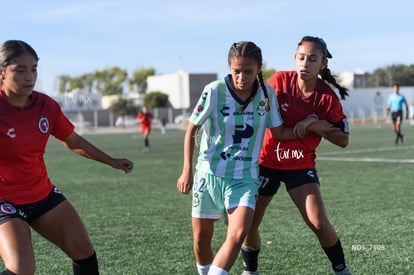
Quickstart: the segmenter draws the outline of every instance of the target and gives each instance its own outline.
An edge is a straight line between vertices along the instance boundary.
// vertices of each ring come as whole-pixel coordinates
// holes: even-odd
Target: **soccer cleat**
[[[352,275],[352,274],[349,268],[347,266],[344,270],[340,271],[335,271],[335,275]]]

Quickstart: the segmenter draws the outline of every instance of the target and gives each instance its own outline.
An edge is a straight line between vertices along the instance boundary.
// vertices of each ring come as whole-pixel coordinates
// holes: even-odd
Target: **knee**
[[[77,239],[79,240],[74,240],[70,242],[67,242],[64,248],[63,249],[70,258],[75,259],[84,259],[95,253],[95,249],[94,249],[93,245],[89,239]]]
[[[238,245],[241,245],[248,233],[248,229],[246,228],[232,228],[234,229],[228,230],[226,239],[231,242]]]
[[[194,241],[193,239],[194,247],[204,247],[209,246],[211,241],[208,237],[201,235],[197,236],[194,236]]]
[[[312,221],[308,221],[308,225],[314,233],[318,236],[323,236],[327,234],[331,231],[332,227],[332,226],[328,220],[326,219],[316,219]]]

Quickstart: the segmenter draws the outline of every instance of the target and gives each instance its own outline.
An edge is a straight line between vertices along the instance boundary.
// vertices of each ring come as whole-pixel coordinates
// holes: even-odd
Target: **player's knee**
[[[248,232],[247,228],[243,228],[242,227],[238,228],[234,228],[230,230],[228,230],[226,239],[232,243],[239,245],[241,245],[248,233]]]
[[[309,221],[308,224],[309,226],[315,234],[319,236],[323,236],[328,232],[329,232],[331,227],[332,227],[330,223],[327,219],[314,219],[316,220]]]

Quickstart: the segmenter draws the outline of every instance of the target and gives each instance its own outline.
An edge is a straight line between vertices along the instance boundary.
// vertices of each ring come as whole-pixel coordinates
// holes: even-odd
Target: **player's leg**
[[[74,274],[85,274],[92,275],[99,274],[97,260],[94,248],[91,242],[85,227],[74,207],[66,200],[65,200],[50,210],[33,221],[32,226],[38,233],[61,248],[73,261],[73,266]]]
[[[265,212],[273,197],[274,196],[263,196],[259,195],[256,203],[256,207],[252,224],[248,233],[243,243],[241,252],[242,252],[243,261],[245,273],[242,274],[250,274],[258,273],[258,258],[260,250],[261,244],[259,229],[259,227],[264,216]]]
[[[29,225],[24,220],[17,218],[12,218],[2,222],[0,225],[0,256],[2,259],[6,270],[0,273],[1,274],[34,274],[35,270],[35,261],[33,249],[31,241],[31,233]]]
[[[207,274],[209,268],[212,262],[214,257],[213,252],[211,245],[214,229],[214,220],[210,219],[206,219],[196,218],[192,217],[193,242],[193,248],[196,260],[196,263],[200,274]]]
[[[321,245],[332,264],[332,267],[335,272],[340,272],[346,269],[345,260],[342,247],[336,231],[330,222],[327,216],[320,191],[320,186],[316,183],[308,183],[299,186],[292,189],[288,190],[290,196],[297,207],[306,223],[316,235]]]
[[[149,152],[150,150],[149,137],[150,129],[147,127],[146,127],[142,129],[142,134],[144,141],[144,150],[145,152]]]
[[[397,136],[397,140],[400,140],[402,144],[403,142],[403,135],[401,131],[401,127],[403,119],[403,115],[402,111],[399,111],[398,113],[398,117],[396,122]]]
[[[280,178],[284,172],[271,169],[260,165],[260,186],[258,191],[259,195],[256,205],[253,221],[249,231],[242,245],[242,253],[244,268],[243,274],[249,275],[250,274],[259,274],[258,262],[258,258],[260,251],[260,238],[259,227],[264,216],[265,212],[273,197],[277,192],[280,185]]]
[[[215,257],[214,256],[213,266],[219,267],[224,270],[228,272],[231,268],[236,260],[241,248],[242,243],[246,236],[253,220],[254,211],[251,207],[243,206],[238,206],[238,207],[228,210],[228,226],[226,238],[224,242],[218,251]]]

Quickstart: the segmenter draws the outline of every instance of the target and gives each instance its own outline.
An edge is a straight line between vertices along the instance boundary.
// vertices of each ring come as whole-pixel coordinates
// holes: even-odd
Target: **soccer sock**
[[[11,270],[5,269],[7,270],[2,271],[0,274],[1,275],[17,275],[17,274],[10,271]]]
[[[149,143],[148,138],[146,138],[144,139],[145,147],[149,147]]]
[[[261,249],[256,249],[252,247],[246,246],[243,245],[241,250],[243,259],[244,269],[246,271],[250,271],[255,272],[258,268],[258,257],[260,250]]]
[[[213,265],[212,264],[208,273],[208,275],[228,275],[228,271],[225,270],[217,266]]]
[[[93,255],[86,259],[82,260],[73,261],[73,269],[74,275],[99,275],[98,264],[96,254],[95,252]]]
[[[211,266],[211,264],[205,265],[201,265],[197,264],[197,268],[199,275],[207,275]]]
[[[345,259],[342,246],[340,241],[338,238],[338,240],[334,246],[330,247],[322,247],[332,264],[332,267],[334,271],[341,271],[345,269],[346,268]]]

